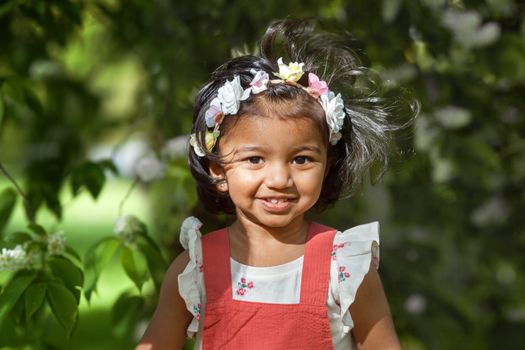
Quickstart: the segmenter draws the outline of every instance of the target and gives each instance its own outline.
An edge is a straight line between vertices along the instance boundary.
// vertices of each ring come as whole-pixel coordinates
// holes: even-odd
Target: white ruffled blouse
[[[372,222],[342,231],[338,231],[334,238],[332,253],[331,271],[327,304],[331,333],[335,350],[356,348],[350,331],[353,327],[353,321],[349,309],[354,300],[358,288],[372,265],[377,269],[379,261],[379,222]],[[303,256],[293,261],[280,265],[268,267],[258,267],[248,266],[231,259],[232,289],[232,299],[250,302],[261,302],[287,304],[299,304]],[[182,224],[180,238],[183,247],[189,251],[190,260],[184,270],[178,277],[179,292],[186,304],[187,309],[194,317],[187,329],[188,337],[196,336],[195,349],[201,350],[202,329],[206,299],[204,284],[201,236],[200,228],[202,224],[196,217],[188,217]]]

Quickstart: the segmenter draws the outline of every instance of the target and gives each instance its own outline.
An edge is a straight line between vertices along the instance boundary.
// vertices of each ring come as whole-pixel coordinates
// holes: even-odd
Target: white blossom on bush
[[[114,229],[115,234],[120,237],[120,238],[126,246],[133,245],[137,237],[138,232],[142,231],[143,227],[141,222],[136,216],[132,215],[127,215],[123,216],[119,216],[116,221]]]
[[[165,165],[156,157],[152,155],[141,158],[138,160],[135,166],[136,175],[144,182],[149,182],[157,178],[161,177],[164,173],[165,169]]]
[[[3,248],[0,254],[0,271],[15,271],[26,268],[30,267],[31,259],[21,245],[17,245],[15,248],[11,249]]]
[[[57,231],[52,234],[48,235],[47,240],[47,248],[48,252],[52,255],[57,255],[62,254],[65,250],[65,236],[63,231]]]
[[[166,141],[162,150],[162,155],[169,159],[174,159],[182,157],[187,155],[189,139],[187,135],[181,135],[183,136],[178,136],[170,139]]]
[[[425,310],[427,306],[427,302],[426,298],[422,295],[418,293],[413,293],[405,300],[405,304],[404,306],[407,311],[412,314],[418,315],[425,311]]]

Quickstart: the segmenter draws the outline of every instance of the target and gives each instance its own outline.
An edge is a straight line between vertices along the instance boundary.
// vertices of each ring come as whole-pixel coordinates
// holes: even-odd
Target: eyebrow
[[[315,153],[320,154],[322,153],[320,148],[316,146],[312,145],[303,145],[292,148],[292,151],[297,152],[306,151],[310,151]],[[248,145],[240,148],[236,150],[236,153],[240,153],[256,151],[260,151],[265,149],[265,147],[258,146],[252,145]]]
[[[298,152],[305,151],[309,151],[320,154],[322,153],[320,148],[316,146],[312,145],[304,145],[300,146],[292,148],[292,150]]]
[[[247,146],[245,146],[241,147],[234,152],[239,153],[248,152],[257,151],[263,149],[264,149],[264,147],[249,145]]]

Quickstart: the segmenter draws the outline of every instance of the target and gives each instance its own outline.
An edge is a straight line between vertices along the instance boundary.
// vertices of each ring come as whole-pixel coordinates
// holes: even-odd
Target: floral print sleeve
[[[373,222],[368,224],[357,226],[336,234],[333,245],[332,254],[332,258],[335,263],[332,269],[332,289],[340,306],[341,312],[341,317],[345,333],[349,332],[353,327],[353,321],[349,310],[352,303],[354,302],[357,291],[365,276],[372,266],[377,269],[379,262],[379,226],[378,222]]]
[[[192,337],[199,331],[199,322],[201,318],[201,305],[203,301],[203,292],[201,286],[203,286],[203,274],[201,232],[199,230],[202,224],[196,217],[188,217],[182,224],[180,234],[180,241],[182,245],[189,253],[190,260],[182,273],[178,277],[179,293],[184,300],[188,311],[193,315],[193,319],[187,329],[188,336]]]

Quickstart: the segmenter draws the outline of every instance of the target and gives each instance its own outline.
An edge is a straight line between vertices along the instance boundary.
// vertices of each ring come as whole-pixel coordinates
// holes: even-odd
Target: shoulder
[[[350,312],[350,307],[355,301],[357,292],[361,289],[366,278],[370,275],[370,271],[376,274],[379,263],[379,225],[376,221],[367,224],[356,226],[343,231],[338,231],[333,239],[332,252],[331,287],[335,300],[340,304],[342,320],[346,331],[352,329],[354,325],[353,316]]]
[[[189,251],[185,250],[176,257],[172,262],[169,268],[166,273],[166,278],[170,280],[177,280],[178,275],[182,273],[188,264],[190,260]]]
[[[178,277],[184,270],[190,259],[187,250],[175,258],[166,273],[160,292],[158,304],[153,316],[137,348],[138,349],[172,349],[181,348],[187,336],[186,330],[192,318],[192,314],[187,310],[185,301],[179,293],[179,288]]]

